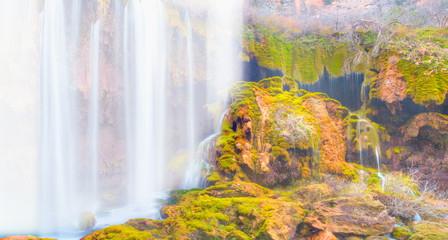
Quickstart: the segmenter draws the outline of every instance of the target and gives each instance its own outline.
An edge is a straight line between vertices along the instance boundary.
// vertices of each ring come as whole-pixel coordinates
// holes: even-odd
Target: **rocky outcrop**
[[[296,179],[318,179],[322,172],[348,176],[353,177],[353,168],[345,162],[345,136],[346,118],[348,114],[348,110],[324,94],[314,94],[303,91],[296,91],[297,87],[288,87],[289,91],[282,91],[286,82],[284,78],[275,77],[263,80],[259,83],[238,83],[231,89],[232,102],[223,124],[222,134],[216,144],[217,162],[218,170],[229,179],[237,176],[243,179],[247,179],[267,187],[279,185],[285,186]]]
[[[349,198],[331,199],[327,201],[316,204],[315,211],[308,216],[305,221],[306,223],[316,229],[327,231],[340,236],[372,236],[384,234],[392,232],[394,225],[394,221],[388,214],[385,206],[380,202],[376,200],[370,195],[354,198]]]
[[[412,120],[402,127],[402,131],[404,134],[404,141],[408,141],[418,136],[421,128],[426,127],[432,128],[437,131],[437,133],[443,136],[448,134],[448,116],[437,113],[424,113],[416,116]]]

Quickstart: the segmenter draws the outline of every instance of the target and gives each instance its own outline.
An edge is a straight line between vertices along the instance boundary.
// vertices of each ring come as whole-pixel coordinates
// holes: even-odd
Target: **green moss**
[[[429,239],[434,240],[442,240],[446,239],[446,236],[448,236],[448,226],[444,224],[426,222],[422,222],[414,226],[414,231],[416,232],[410,236],[409,240],[425,240]]]
[[[395,228],[392,234],[392,237],[398,240],[404,240],[408,239],[411,235],[411,232],[407,229],[399,227],[398,227],[396,228]]]
[[[273,78],[269,78],[261,80],[258,84],[260,88],[261,87],[266,89],[270,88],[274,88],[276,93],[281,93],[282,91],[282,82],[283,82],[282,78],[278,77],[271,77]],[[271,91],[273,91],[272,89]]]
[[[243,48],[246,55],[252,55],[256,58],[259,65],[266,68],[274,70],[280,70],[284,74],[302,83],[313,83],[317,81],[324,68],[325,62],[331,65],[332,69],[340,68],[336,70],[341,76],[341,69],[343,64],[336,65],[332,65],[331,61],[326,61],[328,55],[333,49],[336,43],[335,39],[329,40],[328,36],[324,36],[317,34],[309,34],[297,36],[295,39],[284,36],[276,30],[257,25],[246,25],[243,41]],[[335,58],[339,57],[339,51],[335,51]]]
[[[343,72],[344,64],[345,62],[348,57],[348,54],[347,49],[345,45],[341,45],[336,48],[328,59],[326,63],[326,66],[328,71],[332,76],[339,77],[344,75],[344,70]]]
[[[134,227],[123,225],[119,225],[115,226],[111,226],[104,229],[100,231],[97,231],[85,238],[83,239],[90,240],[102,240],[111,239],[109,240],[129,239],[142,240],[155,239],[150,232],[136,230]]]
[[[370,168],[363,166],[359,165],[361,164],[354,163],[350,163],[350,165],[352,165],[355,169],[360,170],[361,170],[371,173],[377,173],[378,169]]]
[[[218,172],[217,171],[213,171],[210,175],[207,176],[206,180],[209,182],[217,182],[221,181],[221,178]]]
[[[382,184],[381,181],[380,177],[376,174],[372,173],[367,180],[367,184],[370,190],[372,191],[383,192],[381,185]]]
[[[351,164],[345,163],[341,163],[341,165],[343,172],[342,176],[346,178],[347,179],[355,181],[359,180],[358,179],[358,174],[356,170],[349,165]]]
[[[411,97],[415,102],[422,105],[427,106],[433,103],[439,105],[443,103],[445,99],[448,88],[448,71],[442,71],[440,66],[436,71],[438,72],[430,71],[423,65],[418,66],[413,63],[407,61],[401,60],[398,64],[398,68],[401,73],[406,81],[407,90],[406,92],[407,96]]]

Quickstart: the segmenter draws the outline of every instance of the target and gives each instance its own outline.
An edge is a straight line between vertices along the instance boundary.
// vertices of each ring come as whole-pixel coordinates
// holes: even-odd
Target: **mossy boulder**
[[[240,82],[233,85],[230,90],[231,101],[229,113],[225,116],[221,131],[221,135],[216,144],[217,167],[224,180],[231,180],[235,177],[247,179],[267,187],[279,185],[285,186],[295,179],[319,179],[321,171],[342,175],[352,179],[356,178],[356,172],[345,161],[346,118],[349,113],[347,109],[342,107],[339,102],[329,98],[326,94],[310,93],[302,90],[296,91],[297,87],[289,87],[284,91],[285,78],[273,77],[254,83]]]
[[[188,191],[180,197],[176,205],[165,206],[162,210],[162,215],[167,217],[162,221],[144,219],[129,220],[125,225],[112,226],[89,235],[86,239],[112,239],[116,238],[153,239],[293,239],[296,233],[296,228],[304,219],[305,213],[300,204],[288,198],[273,194],[273,191],[252,183],[237,181],[215,186],[202,190]]]

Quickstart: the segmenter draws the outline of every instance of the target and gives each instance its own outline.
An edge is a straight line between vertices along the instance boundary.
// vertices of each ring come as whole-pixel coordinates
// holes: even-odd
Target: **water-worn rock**
[[[96,220],[94,214],[90,212],[85,212],[81,215],[79,224],[81,229],[84,230],[86,230],[94,227],[96,222]]]

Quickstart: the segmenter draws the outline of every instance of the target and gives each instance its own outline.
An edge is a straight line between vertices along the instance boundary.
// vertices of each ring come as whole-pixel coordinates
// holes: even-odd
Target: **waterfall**
[[[328,94],[329,97],[337,100],[344,106],[348,108],[353,111],[360,109],[364,99],[362,99],[363,95],[362,96],[363,83],[365,78],[364,74],[352,73],[348,73],[341,77],[332,77],[325,68],[323,72],[319,77],[319,80],[316,82],[311,84],[307,83],[299,83],[299,88],[311,92],[320,92]]]
[[[192,154],[195,150],[195,146],[196,140],[195,135],[196,131],[195,126],[196,122],[195,99],[195,91],[194,70],[193,65],[194,67],[194,61],[193,42],[194,42],[190,20],[189,12],[187,10],[186,15],[186,20],[187,36],[186,40],[187,50],[187,65],[188,65],[187,69],[188,73],[187,82],[187,102],[188,102],[186,110],[187,117],[186,122],[187,120],[187,126],[186,131],[188,152],[190,153],[190,158],[193,157],[193,159],[190,159],[189,162],[195,162],[195,158],[196,156]]]
[[[370,163],[372,165],[372,160],[368,159],[369,155],[369,149],[371,149],[373,154],[375,158],[373,161],[376,166],[377,171],[380,178],[384,180],[381,171],[381,159],[380,136],[378,131],[374,125],[367,119],[359,117],[357,124],[356,135],[358,142],[359,158],[361,167],[365,166]]]
[[[18,0],[5,3],[0,11],[0,32],[6,36],[0,39],[0,82],[4,87],[0,88],[1,135],[0,140],[0,190],[8,196],[0,205],[0,236],[12,234],[38,234],[45,237],[65,238],[68,232],[79,231],[79,219],[83,212],[92,212],[97,218],[96,228],[117,224],[136,217],[158,217],[158,200],[170,188],[203,187],[214,152],[213,148],[220,126],[213,126],[211,117],[207,115],[204,106],[224,100],[215,113],[225,110],[225,98],[219,94],[232,82],[241,80],[238,55],[240,48],[238,32],[242,18],[242,2],[237,0],[226,2],[214,0],[207,3],[205,8],[199,10],[187,5],[156,0],[130,0],[125,4],[121,1],[72,0],[68,1],[50,0],[42,1]],[[178,153],[193,152],[193,156],[181,163],[178,176],[169,175],[173,157]],[[167,14],[168,4],[175,11],[185,14],[180,27],[173,27]]]
[[[197,187],[204,188],[206,187],[206,178],[210,173],[211,166],[210,160],[215,159],[214,150],[215,141],[220,134],[216,133],[211,135],[201,142],[197,148],[194,155],[194,159],[189,165],[186,170],[185,179],[180,188],[186,189],[197,188]]]
[[[129,1],[125,10],[126,33],[125,40],[126,51],[124,56],[133,56],[126,60],[125,72],[127,75],[125,80],[127,87],[125,91],[128,110],[126,114],[127,130],[127,150],[129,166],[129,203],[143,207],[154,199],[159,192],[163,190],[164,155],[165,117],[165,101],[166,41],[166,27],[163,3],[159,0],[149,1]],[[133,49],[128,48],[133,45]]]
[[[3,1],[0,10],[0,120],[0,190],[1,196],[0,213],[0,235],[6,234],[24,233],[36,230],[38,217],[37,211],[38,145],[38,125],[37,121],[39,112],[38,69],[38,43],[39,35],[37,26],[38,18],[38,1],[32,0],[17,0],[13,1]]]
[[[75,202],[77,185],[76,170],[75,133],[77,129],[75,120],[76,113],[74,107],[74,93],[71,87],[70,81],[67,50],[67,45],[65,33],[64,2],[56,0],[46,0],[41,17],[42,27],[41,31],[40,68],[41,110],[40,131],[40,189],[41,199],[40,203],[41,227],[42,232],[48,232],[55,228],[61,229],[72,228],[77,216],[79,205]]]
[[[185,189],[198,188],[196,187],[205,188],[206,186],[206,177],[211,173],[211,169],[213,165],[213,161],[216,159],[214,148],[217,139],[220,135],[220,133],[225,115],[228,111],[228,109],[226,109],[223,114],[222,114],[217,127],[218,131],[208,137],[200,143],[195,152],[193,162],[192,160],[187,168],[184,181],[182,183],[181,188]]]
[[[238,58],[239,44],[237,40],[240,37],[236,35],[240,30],[242,19],[242,2],[238,0],[223,1],[213,0],[207,4],[207,70],[207,102],[227,102],[226,96],[220,96],[219,92],[226,88],[233,82],[242,81],[242,70]],[[181,187],[185,189],[200,187],[205,187],[205,178],[209,172],[209,160],[214,158],[214,141],[218,136],[221,129],[222,120],[227,110],[224,111],[216,128],[216,132],[210,135],[195,148],[196,137],[193,134],[197,131],[190,132],[195,126],[194,90],[193,67],[193,51],[192,46],[193,38],[191,34],[191,25],[189,12],[186,12],[188,70],[189,74],[188,87],[189,104],[188,108],[188,144],[189,152],[194,152],[189,159],[187,170],[183,181]]]

